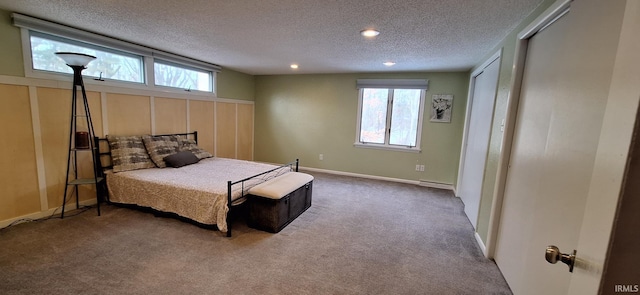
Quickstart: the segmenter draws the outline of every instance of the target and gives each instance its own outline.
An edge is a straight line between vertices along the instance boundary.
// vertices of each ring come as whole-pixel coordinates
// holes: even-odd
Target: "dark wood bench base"
[[[276,233],[280,231],[311,206],[312,196],[312,190],[313,180],[295,190],[289,194],[279,199],[275,199],[249,194],[248,199],[249,212],[248,217],[248,225],[253,228],[269,232]]]

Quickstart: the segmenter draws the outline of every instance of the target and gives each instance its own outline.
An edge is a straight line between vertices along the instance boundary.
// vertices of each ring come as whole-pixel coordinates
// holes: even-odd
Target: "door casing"
[[[466,156],[470,138],[472,115],[478,99],[474,97],[476,88],[476,78],[485,71],[487,67],[495,63],[500,67],[502,49],[500,49],[489,58],[474,71],[471,74],[465,118],[462,147],[461,149],[458,178],[456,184],[456,196],[461,197],[462,189],[464,184],[465,164],[467,164]],[[499,76],[499,69],[495,83],[495,87],[493,92],[493,96],[491,100],[491,114],[484,120],[489,120],[489,126],[492,126],[495,111],[494,106],[495,100],[495,96],[497,92],[497,84]],[[477,211],[475,217],[467,215],[475,230],[477,226]],[[489,145],[491,129],[489,132],[489,137],[480,144],[486,144],[488,150],[488,145]],[[479,211],[480,199],[478,199],[478,204],[472,204],[479,207],[473,209]],[[483,243],[479,242],[480,247],[485,251]],[[467,206],[470,204],[465,204],[465,213],[467,210]],[[485,162],[482,169],[483,171],[486,166],[486,162]],[[481,194],[482,189],[480,188],[479,194]]]

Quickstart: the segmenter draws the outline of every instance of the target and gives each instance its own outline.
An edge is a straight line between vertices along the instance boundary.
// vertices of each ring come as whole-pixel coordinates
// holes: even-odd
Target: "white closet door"
[[[459,196],[465,205],[464,210],[475,230],[477,224],[485,165],[489,143],[491,125],[499,71],[500,57],[491,63],[479,74],[475,78],[474,88],[472,93],[471,108],[466,145]]]
[[[528,44],[512,144],[496,247],[495,260],[514,294],[568,294],[573,280],[582,277],[590,277],[593,285],[573,294],[597,294],[601,273],[595,270],[603,263],[594,257],[605,257],[607,241],[581,236],[581,228],[584,233],[601,232],[600,237],[608,238],[614,217],[606,213],[606,207],[615,208],[619,191],[595,196],[603,212],[585,215],[591,187],[601,186],[599,177],[593,178],[597,152],[609,146],[608,142],[599,143],[605,114],[615,58],[620,34],[620,19],[624,11],[625,1],[602,2],[595,0],[584,0],[571,2],[571,11],[531,37]],[[545,260],[545,249],[550,245],[556,245],[562,253],[569,254],[575,249],[577,253],[574,273],[564,263],[550,264]],[[624,172],[624,161],[605,164],[608,174]],[[598,250],[586,251],[586,245],[598,242],[605,246]],[[598,215],[607,215],[604,219]]]

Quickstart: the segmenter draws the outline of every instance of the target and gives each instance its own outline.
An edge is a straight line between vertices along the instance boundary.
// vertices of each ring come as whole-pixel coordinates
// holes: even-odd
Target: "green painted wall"
[[[495,188],[501,144],[503,134],[500,129],[502,120],[506,118],[507,102],[510,90],[510,83],[512,76],[512,70],[515,53],[517,34],[528,25],[556,0],[546,0],[537,8],[512,31],[506,38],[491,51],[479,62],[478,66],[502,47],[502,52],[500,70],[496,99],[494,109],[494,117],[491,132],[490,142],[483,183],[477,228],[477,232],[485,244],[488,232],[489,221]]]
[[[468,86],[469,72],[453,72],[447,73],[346,74],[294,75],[256,76],[255,123],[255,160],[280,163],[299,158],[302,166],[331,170],[403,179],[410,180],[423,180],[452,184],[456,181]],[[368,149],[354,147],[357,118],[358,92],[355,86],[358,78],[420,78],[429,80],[429,88],[425,100],[429,102],[433,94],[454,94],[452,123],[431,123],[427,112],[424,122],[420,153]],[[415,164],[421,164],[427,166],[424,172],[415,172]],[[324,160],[319,161],[319,154],[324,154]]]
[[[228,69],[223,68],[221,72],[217,74],[217,96],[220,98],[230,98],[244,100],[249,100],[253,101],[255,98],[255,77],[252,75],[246,74]]]
[[[12,25],[11,12],[4,10],[0,10],[0,75],[19,76],[24,76],[24,70],[22,54],[21,38],[20,29]]]
[[[0,10],[0,75],[15,76],[25,77],[22,53],[22,45],[20,28],[13,26],[10,11]],[[246,100],[254,100],[255,81],[254,76],[223,68],[221,72],[217,74],[217,93],[218,97],[223,98]]]

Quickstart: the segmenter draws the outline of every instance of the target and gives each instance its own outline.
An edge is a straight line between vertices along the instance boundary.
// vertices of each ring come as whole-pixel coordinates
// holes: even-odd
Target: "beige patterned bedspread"
[[[206,158],[195,164],[177,168],[153,168],[107,174],[107,182],[110,201],[118,203],[133,204],[151,208],[165,212],[171,212],[204,224],[216,224],[220,231],[227,232],[226,216],[228,212],[227,199],[227,181],[234,181],[246,178],[277,167],[272,165],[248,161],[222,158]],[[246,184],[244,193],[239,185],[235,185],[232,191],[232,200],[234,204],[241,199],[248,189]],[[266,177],[260,177],[256,180],[251,182],[248,187],[264,181]]]

